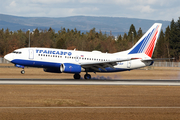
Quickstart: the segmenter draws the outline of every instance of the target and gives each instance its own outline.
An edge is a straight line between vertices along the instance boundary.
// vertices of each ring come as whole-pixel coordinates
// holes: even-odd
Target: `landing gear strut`
[[[80,74],[76,74],[78,73],[74,74],[74,79],[80,79],[81,78]]]
[[[21,68],[22,68],[21,74],[24,74],[25,73],[24,68],[24,66],[17,64],[15,64],[16,67]]]

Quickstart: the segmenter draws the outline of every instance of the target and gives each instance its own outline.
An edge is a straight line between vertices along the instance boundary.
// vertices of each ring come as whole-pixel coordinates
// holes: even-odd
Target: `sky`
[[[138,18],[143,19],[172,21],[170,20],[173,20],[171,19],[178,20],[180,16],[180,0],[0,0],[0,14],[5,14],[18,16],[29,17],[58,17],[79,16],[96,16],[101,17],[99,16],[112,17],[117,17]]]

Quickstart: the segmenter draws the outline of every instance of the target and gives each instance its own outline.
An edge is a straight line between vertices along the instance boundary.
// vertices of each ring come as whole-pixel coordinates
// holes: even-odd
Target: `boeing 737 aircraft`
[[[85,79],[91,79],[91,75],[87,73],[90,72],[115,72],[126,71],[143,67],[152,65],[154,60],[157,60],[151,58],[158,38],[161,28],[162,24],[158,23],[155,23],[142,37],[132,48],[126,51],[114,53],[103,53],[99,51],[94,51],[90,52],[84,51],[69,50],[61,49],[43,48],[33,47],[17,49],[11,53],[7,54],[4,58],[12,63],[17,67],[24,69],[20,72],[23,74],[25,73],[24,68],[24,66],[43,68],[45,72],[60,73],[70,73],[74,74],[74,79],[79,79],[81,78],[80,73],[83,72],[87,72],[84,76]]]

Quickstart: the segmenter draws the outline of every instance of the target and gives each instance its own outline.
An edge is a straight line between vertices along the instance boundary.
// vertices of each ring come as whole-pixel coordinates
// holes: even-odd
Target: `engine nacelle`
[[[58,73],[62,73],[60,69],[61,64],[57,63],[58,64],[51,65],[51,67],[45,68],[43,68],[44,72]]]
[[[43,68],[44,72],[59,73],[63,73],[60,71],[60,68]]]
[[[81,71],[81,66],[76,64],[68,63],[63,63],[65,64],[61,64],[60,69],[61,72],[70,73],[80,73]]]

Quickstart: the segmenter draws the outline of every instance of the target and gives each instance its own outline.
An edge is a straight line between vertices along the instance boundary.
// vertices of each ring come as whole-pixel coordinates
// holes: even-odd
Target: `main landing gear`
[[[84,76],[84,79],[91,79],[91,75],[86,73]]]
[[[91,75],[87,73],[89,72],[86,70],[85,69],[86,73],[84,76],[84,79],[91,79]]]
[[[86,72],[85,76],[84,74],[84,79],[91,79],[91,75]],[[74,79],[80,79],[81,77],[81,75],[77,73],[75,74],[74,75]]]
[[[74,74],[74,79],[80,79],[81,78],[80,74],[76,74],[78,73]]]

